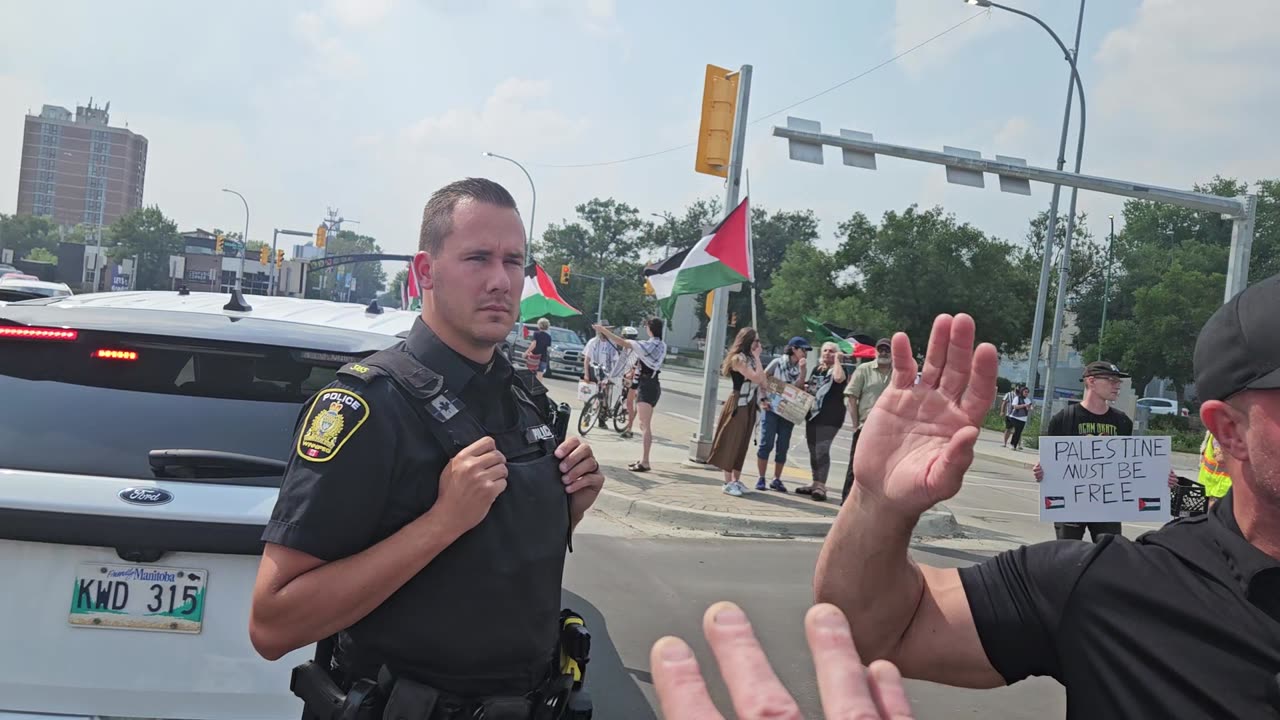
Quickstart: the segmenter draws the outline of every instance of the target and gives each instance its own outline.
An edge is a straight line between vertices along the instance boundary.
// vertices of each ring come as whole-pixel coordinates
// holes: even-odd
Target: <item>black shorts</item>
[[[638,383],[637,402],[644,403],[656,406],[661,394],[661,387],[658,378],[654,376],[639,377]]]

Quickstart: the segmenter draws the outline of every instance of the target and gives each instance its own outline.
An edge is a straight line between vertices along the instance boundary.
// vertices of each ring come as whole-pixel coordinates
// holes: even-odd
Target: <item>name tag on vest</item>
[[[530,428],[526,432],[526,438],[527,442],[531,443],[554,439],[554,434],[550,428],[545,424],[541,424]]]

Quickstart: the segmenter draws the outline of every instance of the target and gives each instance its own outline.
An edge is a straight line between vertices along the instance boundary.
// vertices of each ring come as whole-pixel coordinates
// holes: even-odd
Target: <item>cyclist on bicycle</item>
[[[584,366],[583,381],[598,384],[602,399],[601,407],[606,409],[610,407],[609,398],[609,380],[615,376],[615,369],[621,360],[618,348],[598,333],[587,342],[583,352],[583,362]],[[606,412],[601,412],[597,422],[601,428],[606,427]]]

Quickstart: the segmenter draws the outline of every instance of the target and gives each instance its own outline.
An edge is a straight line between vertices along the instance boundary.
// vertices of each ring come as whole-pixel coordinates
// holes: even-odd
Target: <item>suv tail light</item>
[[[78,336],[78,331],[74,329],[25,326],[0,325],[0,339],[59,341],[75,341]]]
[[[94,357],[98,359],[113,360],[136,361],[138,358],[138,353],[131,350],[127,350],[103,348],[98,350],[94,353]]]

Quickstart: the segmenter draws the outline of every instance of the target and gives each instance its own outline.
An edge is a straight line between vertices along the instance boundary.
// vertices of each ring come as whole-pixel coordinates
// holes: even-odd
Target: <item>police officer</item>
[[[893,340],[894,379],[867,420],[857,458],[855,489],[825,540],[815,576],[816,600],[836,604],[847,614],[858,651],[867,661],[883,657],[900,667],[904,676],[971,688],[1004,686],[1032,676],[1052,676],[1066,688],[1067,718],[1276,718],[1280,705],[1276,682],[1280,666],[1280,381],[1280,275],[1246,288],[1211,316],[1201,331],[1193,357],[1201,418],[1221,444],[1233,487],[1210,513],[1171,522],[1134,540],[1108,533],[1093,543],[1068,538],[1024,546],[960,569],[924,566],[907,555],[913,528],[924,511],[959,492],[984,417],[994,398],[998,354],[989,343],[974,349],[975,324],[968,315],[937,317],[918,386],[908,338],[900,332]]]
[[[506,189],[486,179],[464,179],[435,191],[424,208],[418,252],[410,265],[423,291],[422,312],[401,344],[339,369],[336,380],[318,393],[302,412],[279,498],[263,537],[266,545],[254,591],[249,631],[256,651],[271,660],[309,644],[335,637],[335,678],[345,688],[381,675],[383,695],[427,694],[438,709],[453,704],[467,711],[482,698],[531,704],[554,675],[561,621],[561,579],[572,532],[600,491],[603,479],[591,448],[577,436],[558,444],[539,401],[546,388],[516,371],[496,348],[516,322],[525,270],[525,232],[515,202]]]

